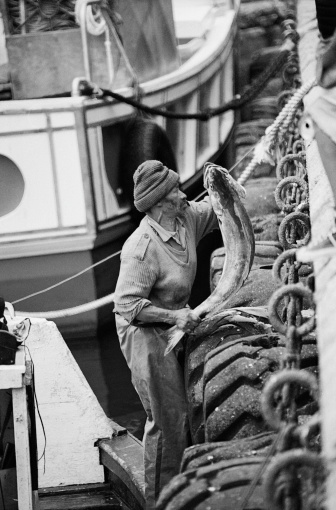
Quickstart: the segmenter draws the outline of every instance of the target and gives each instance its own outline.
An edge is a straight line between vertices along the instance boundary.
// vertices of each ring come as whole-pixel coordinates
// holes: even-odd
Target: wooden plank
[[[101,462],[108,470],[108,478],[113,482],[116,492],[123,497],[133,510],[140,510],[145,507],[144,490],[143,446],[138,440],[128,433],[113,438],[109,440],[103,440],[99,441],[99,445],[101,458]]]
[[[123,507],[119,499],[114,495],[110,484],[106,483],[100,484],[89,484],[55,488],[45,489],[39,491],[39,510],[81,510],[85,509],[96,510],[122,510]]]
[[[18,506],[19,510],[33,510],[32,487],[31,483],[30,462],[29,437],[28,430],[28,414],[26,398],[26,387],[24,387],[12,390],[13,404],[14,435],[15,439],[16,463],[18,499]]]
[[[112,437],[114,423],[105,414],[92,390],[56,327],[54,323],[37,319],[32,321],[30,333],[26,343],[29,348],[35,367],[35,386],[39,409],[47,440],[47,446],[45,450],[45,470],[43,462],[39,462],[39,487],[46,487],[100,482],[104,482],[104,469],[100,462],[98,449],[96,445],[98,439]],[[38,454],[40,458],[45,446],[45,441],[40,418],[36,416]]]
[[[0,365],[0,389],[18,388],[22,387],[23,381],[23,375],[26,369],[25,364],[25,355],[23,347],[19,347],[16,353],[15,360],[15,365]]]

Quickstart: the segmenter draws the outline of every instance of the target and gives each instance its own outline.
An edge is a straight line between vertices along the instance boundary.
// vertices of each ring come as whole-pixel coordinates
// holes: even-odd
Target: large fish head
[[[204,168],[204,186],[208,191],[211,198],[216,196],[221,197],[221,201],[225,200],[226,202],[245,199],[246,193],[245,189],[233,179],[228,170],[218,165],[211,163],[205,163]]]

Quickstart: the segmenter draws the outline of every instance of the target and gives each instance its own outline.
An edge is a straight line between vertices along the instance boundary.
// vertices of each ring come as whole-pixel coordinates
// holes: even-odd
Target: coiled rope
[[[255,153],[250,163],[242,173],[238,179],[238,183],[242,185],[247,181],[257,166],[262,162],[273,161],[272,154],[272,148],[281,127],[288,124],[287,119],[291,120],[304,96],[317,84],[316,78],[313,78],[294,93],[292,97],[281,111],[271,126],[266,129],[265,135],[255,148]]]

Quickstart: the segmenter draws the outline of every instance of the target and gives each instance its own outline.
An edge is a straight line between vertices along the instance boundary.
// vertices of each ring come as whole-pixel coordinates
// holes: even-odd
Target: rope
[[[100,8],[97,9],[97,5],[88,4],[87,0],[76,0],[75,9],[75,14],[78,25],[81,25],[81,10],[85,8],[85,16],[86,28],[90,34],[97,36],[101,35],[105,32],[107,27],[106,22],[102,15]]]
[[[266,133],[255,149],[255,153],[250,163],[238,179],[238,183],[242,185],[247,181],[257,166],[264,161],[273,161],[271,155],[271,147],[274,143],[275,140],[282,125],[285,124],[288,118],[292,119],[294,114],[303,98],[313,87],[317,85],[316,78],[313,78],[295,92],[292,97],[284,107],[275,120],[272,125],[267,128],[265,132]]]
[[[12,302],[12,304],[16,304],[20,302],[30,298],[46,292],[55,288],[81,275],[93,268],[120,254],[121,252],[122,251],[118,251],[107,257],[91,265],[79,272],[53,285],[24,297],[16,300]]]
[[[109,97],[134,107],[142,111],[153,115],[157,115],[168,118],[183,120],[192,120],[207,121],[213,117],[220,115],[229,110],[236,110],[241,108],[246,104],[257,97],[271,78],[275,76],[280,71],[287,60],[290,50],[289,48],[290,42],[286,42],[283,46],[279,54],[259,77],[252,84],[242,95],[238,95],[228,102],[219,107],[206,109],[202,112],[189,113],[191,114],[173,112],[157,108],[144,105],[139,101],[131,98],[127,98],[113,91],[105,89],[101,89],[97,97]],[[81,91],[83,95],[92,95],[94,89],[89,85]]]
[[[35,318],[40,318],[51,319],[62,318],[79,314],[87,312],[101,307],[114,301],[114,293],[111,294],[90,302],[70,308],[47,312],[32,312],[16,311],[15,313],[16,317],[17,315]]]

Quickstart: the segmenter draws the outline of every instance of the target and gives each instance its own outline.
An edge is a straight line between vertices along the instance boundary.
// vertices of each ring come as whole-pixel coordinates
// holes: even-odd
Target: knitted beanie
[[[133,176],[134,184],[134,204],[138,211],[145,212],[167,195],[179,181],[179,177],[177,173],[164,166],[160,161],[152,160],[147,160],[138,167]]]

